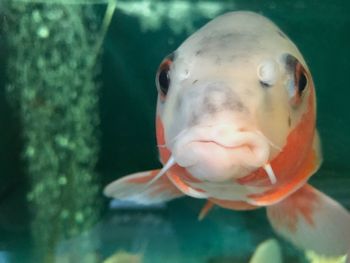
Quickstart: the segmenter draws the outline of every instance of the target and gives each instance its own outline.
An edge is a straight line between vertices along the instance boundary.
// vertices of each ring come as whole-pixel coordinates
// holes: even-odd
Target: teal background
[[[156,98],[155,73],[162,58],[174,50],[188,36],[188,32],[174,33],[166,22],[159,30],[151,31],[142,30],[138,16],[127,15],[117,8],[104,45],[100,83],[101,150],[97,167],[102,186],[128,173],[160,167],[155,146],[154,117]],[[311,179],[311,183],[337,200],[350,209],[350,178],[348,172],[350,165],[349,158],[350,136],[349,100],[350,94],[349,76],[350,62],[350,1],[242,1],[220,1],[228,6],[226,11],[247,10],[258,12],[270,18],[294,41],[301,51],[312,72],[316,88],[318,101],[318,127],[322,141],[324,162],[319,172]],[[148,209],[109,211],[106,205],[99,224],[93,232],[100,242],[96,249],[102,260],[119,249],[123,249],[135,253],[142,253],[146,262],[158,262],[160,256],[168,255],[169,262],[246,262],[258,243],[270,237],[276,237],[270,228],[263,209],[251,212],[237,212],[215,209],[204,222],[197,222],[196,216],[204,201],[186,198],[171,202],[163,209],[152,210]],[[6,47],[3,34],[0,38],[0,179],[0,250],[9,252],[11,261],[2,261],[0,255],[0,262],[25,262],[23,255],[32,255],[29,239],[29,223],[31,219],[25,196],[28,189],[28,184],[20,157],[22,143],[20,135],[21,131],[17,117],[7,102],[4,89],[6,64]],[[285,262],[304,262],[302,254],[282,240]],[[192,18],[196,29],[209,20],[199,16]],[[31,257],[26,257],[29,263]]]

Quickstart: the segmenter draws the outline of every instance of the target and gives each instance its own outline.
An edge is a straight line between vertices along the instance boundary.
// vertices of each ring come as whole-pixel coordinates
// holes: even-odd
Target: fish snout
[[[195,177],[202,180],[217,182],[224,181],[229,179],[242,177],[262,166],[268,162],[270,151],[270,146],[268,141],[260,132],[239,130],[234,127],[227,125],[217,126],[195,127],[182,134],[173,145],[172,153],[175,160],[180,166],[184,167]]]
[[[249,114],[249,109],[242,99],[243,95],[238,92],[236,84],[225,81],[198,81],[196,84],[183,88],[181,94],[175,97],[172,110],[170,112],[174,115],[173,118],[182,120],[175,123],[185,123],[191,126],[196,126],[201,125],[204,123],[210,123],[214,121],[222,115],[232,114],[246,116]]]

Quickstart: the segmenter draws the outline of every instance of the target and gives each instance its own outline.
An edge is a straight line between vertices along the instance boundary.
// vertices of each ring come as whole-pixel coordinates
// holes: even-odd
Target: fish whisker
[[[280,151],[282,150],[282,148],[274,143],[266,136],[260,131],[257,130],[255,131],[254,132],[261,136],[274,148]]]
[[[170,141],[165,144],[167,145],[171,145],[175,143],[178,139],[178,138],[184,134],[184,133],[188,131],[187,127],[186,129],[181,130],[178,134],[169,140]]]
[[[167,172],[172,166],[176,164],[175,160],[173,156],[170,156],[170,157],[167,162],[155,177],[151,180],[145,185],[146,189],[148,187],[155,182]]]
[[[268,163],[264,165],[263,168],[267,174],[271,182],[271,184],[276,184],[277,182],[277,178],[274,172],[270,163]]]

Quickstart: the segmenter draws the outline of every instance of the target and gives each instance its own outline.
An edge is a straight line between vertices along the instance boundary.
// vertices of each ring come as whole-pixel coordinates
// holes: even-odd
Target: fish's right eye
[[[162,99],[164,100],[168,92],[170,85],[170,68],[173,61],[173,55],[171,54],[164,59],[160,65],[156,76],[156,82],[157,88],[161,98]]]

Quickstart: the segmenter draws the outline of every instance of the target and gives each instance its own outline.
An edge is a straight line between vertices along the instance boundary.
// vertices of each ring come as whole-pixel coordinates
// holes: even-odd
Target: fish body
[[[156,126],[157,142],[163,169],[148,171],[127,176],[108,185],[105,190],[106,196],[149,204],[173,199],[185,195],[209,200],[200,213],[201,219],[214,205],[235,210],[248,210],[266,206],[269,220],[276,231],[299,247],[330,255],[346,253],[350,243],[350,217],[348,212],[336,202],[307,184],[307,180],[319,169],[322,161],[320,142],[316,128],[316,94],[310,70],[297,47],[277,26],[263,16],[250,12],[231,12],[218,17],[207,24],[192,35],[175,51],[164,59],[159,68],[156,77],[158,92]],[[336,246],[334,240],[340,241]]]

